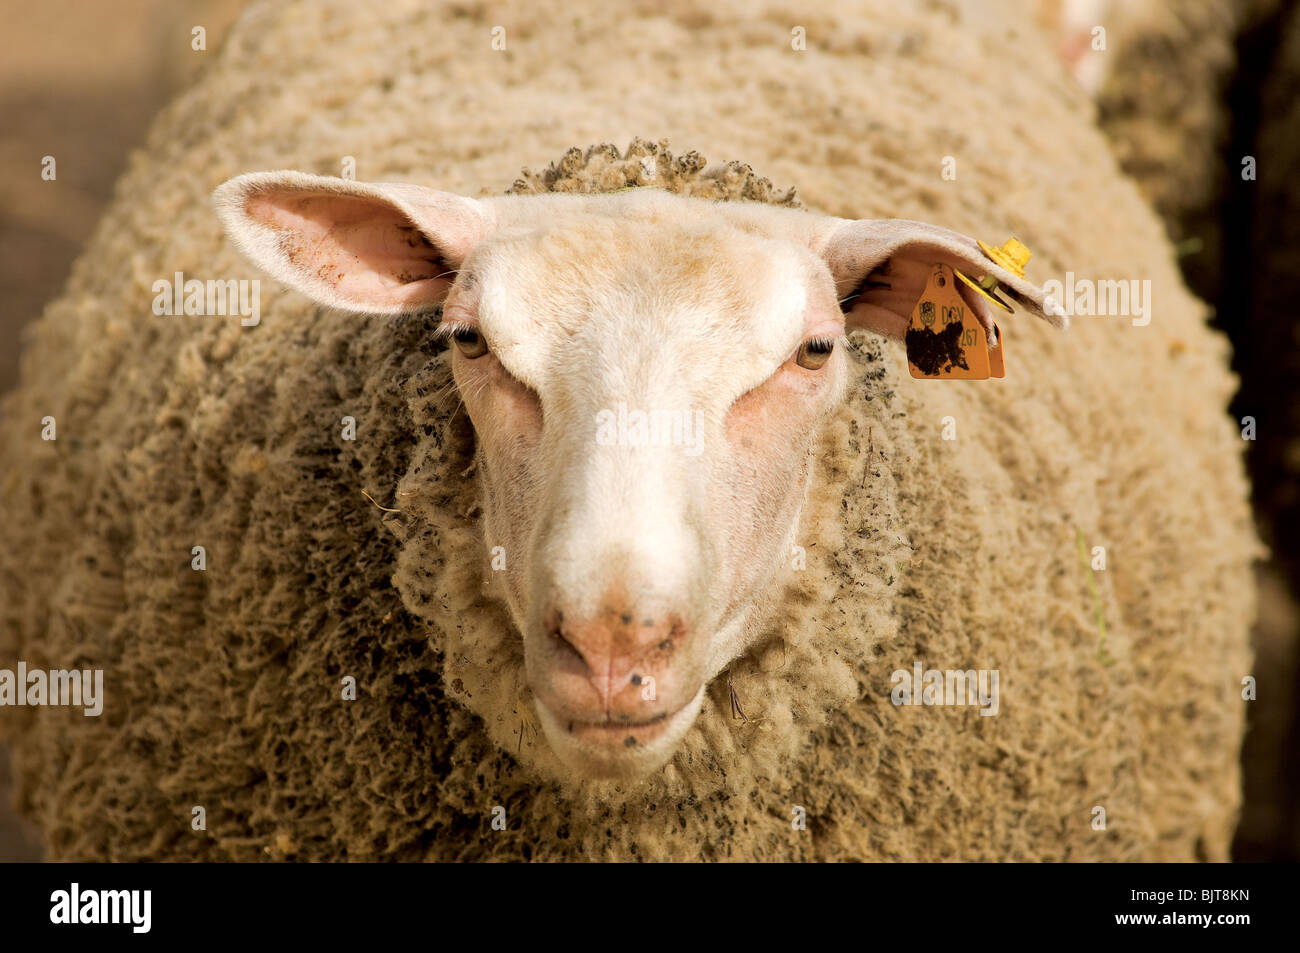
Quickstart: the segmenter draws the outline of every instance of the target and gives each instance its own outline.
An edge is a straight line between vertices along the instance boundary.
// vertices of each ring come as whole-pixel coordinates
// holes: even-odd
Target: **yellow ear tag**
[[[990,354],[984,329],[978,318],[958,293],[952,268],[939,263],[932,270],[922,293],[911,315],[905,339],[910,372],[913,378],[983,380],[990,378]],[[1004,365],[998,367],[1005,374]]]
[[[955,272],[957,278],[991,303],[1007,313],[1013,313],[1013,309],[996,294],[1001,288],[996,278],[987,275],[976,281],[959,270]]]
[[[993,247],[982,241],[976,240],[978,245],[988,259],[1021,278],[1025,277],[1024,267],[1032,256],[1030,249],[1012,236],[1000,247]],[[994,276],[986,274],[977,280],[970,277],[960,271],[956,271],[956,277],[988,301],[1007,313],[1013,313],[1013,309],[997,295],[1002,287]]]

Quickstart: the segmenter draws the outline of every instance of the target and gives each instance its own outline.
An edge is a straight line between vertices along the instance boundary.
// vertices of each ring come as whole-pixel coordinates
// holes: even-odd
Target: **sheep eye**
[[[479,332],[471,328],[459,328],[451,333],[456,346],[463,356],[469,359],[477,358],[486,353],[488,349],[486,341]]]
[[[832,339],[819,337],[806,340],[800,346],[796,356],[796,363],[803,368],[814,370],[821,368],[827,363],[834,349],[834,343]]]

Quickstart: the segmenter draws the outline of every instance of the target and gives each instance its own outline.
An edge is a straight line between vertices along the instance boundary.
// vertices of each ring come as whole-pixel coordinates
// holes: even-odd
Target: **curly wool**
[[[870,1],[842,18],[806,16],[816,70],[774,59],[770,34],[790,36],[787,14],[721,2],[711,14],[651,5],[617,20],[529,8],[447,13],[408,3],[361,11],[341,2],[254,6],[207,77],[162,115],[68,287],[37,325],[0,430],[11,455],[0,480],[14,545],[0,555],[0,652],[40,665],[105,667],[108,699],[100,719],[53,708],[4,713],[24,805],[55,859],[1223,859],[1235,811],[1253,553],[1238,440],[1222,409],[1233,386],[1223,344],[1179,282],[1157,222],[1115,170],[1079,99],[1045,53],[1017,61],[1024,78],[993,99],[974,81],[993,27],[961,23],[957,7],[918,12]],[[1013,231],[1035,250],[1034,273],[1150,277],[1161,311],[1148,328],[1103,318],[1066,334],[1008,318],[1008,380],[967,385],[911,381],[897,345],[858,336],[851,396],[822,435],[799,538],[808,563],[773,586],[767,636],[712,685],[703,711],[669,767],[640,786],[576,785],[564,779],[529,716],[519,641],[496,598],[477,527],[472,438],[430,316],[358,320],[264,286],[262,324],[250,331],[231,318],[160,318],[150,313],[153,280],[173,274],[247,276],[202,199],[227,175],[260,167],[334,171],[337,156],[361,152],[359,178],[407,178],[472,194],[481,182],[510,180],[509,164],[605,138],[631,124],[754,161],[833,215],[918,217],[989,237]],[[796,201],[735,163],[718,173],[649,141],[573,152],[513,190],[599,190],[648,184],[728,200]],[[891,705],[891,673],[919,662],[940,669],[999,669],[1001,711]],[[1015,183],[975,126],[942,145],[951,114],[1050,124]],[[688,91],[623,73],[555,53],[580,48],[634,49],[696,64]],[[487,61],[474,44],[499,17],[512,26],[512,56]],[[726,80],[733,70],[790,80],[755,97]],[[961,152],[961,188],[941,183],[936,143]],[[1110,566],[1090,581],[1079,540],[1108,547]],[[57,417],[59,440],[34,440],[31,421]],[[544,100],[553,117],[537,127],[517,118]],[[192,546],[207,547],[207,572],[190,570]],[[576,69],[586,76],[587,95],[566,93]],[[206,831],[190,828],[192,806],[206,808]],[[357,420],[357,440],[340,439],[345,416]],[[866,52],[886,71],[863,80]],[[339,698],[347,676],[356,679],[356,701]],[[927,111],[941,88],[953,109]]]

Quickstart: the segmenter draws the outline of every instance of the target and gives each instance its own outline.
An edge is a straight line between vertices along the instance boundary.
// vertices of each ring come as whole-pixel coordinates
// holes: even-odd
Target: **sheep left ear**
[[[492,211],[486,204],[453,194],[409,184],[369,183],[283,171],[246,174],[227,181],[214,192],[214,205],[232,241],[251,261],[285,284],[323,304],[360,313],[395,314],[431,309],[441,303],[465,257],[492,229]]]
[[[946,264],[976,280],[987,274],[997,279],[1004,291],[1032,314],[1063,330],[1068,324],[1063,310],[1039,287],[992,261],[973,238],[923,222],[895,219],[849,221],[834,229],[820,251],[832,274],[849,328],[864,328],[897,339],[904,339],[911,313],[935,264]],[[993,341],[993,307],[977,292],[958,281],[958,291],[977,316]]]

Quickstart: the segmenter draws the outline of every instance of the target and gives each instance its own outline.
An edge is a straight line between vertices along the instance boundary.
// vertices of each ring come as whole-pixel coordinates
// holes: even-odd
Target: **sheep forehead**
[[[701,203],[690,203],[693,214],[641,217],[601,213],[599,208],[545,222],[509,226],[485,244],[469,263],[480,289],[478,323],[496,355],[513,375],[539,391],[577,367],[613,383],[625,372],[664,370],[676,377],[718,382],[718,399],[730,399],[761,382],[794,350],[802,335],[810,275],[810,253],[792,242],[755,235],[734,228],[721,216],[699,218]]]

